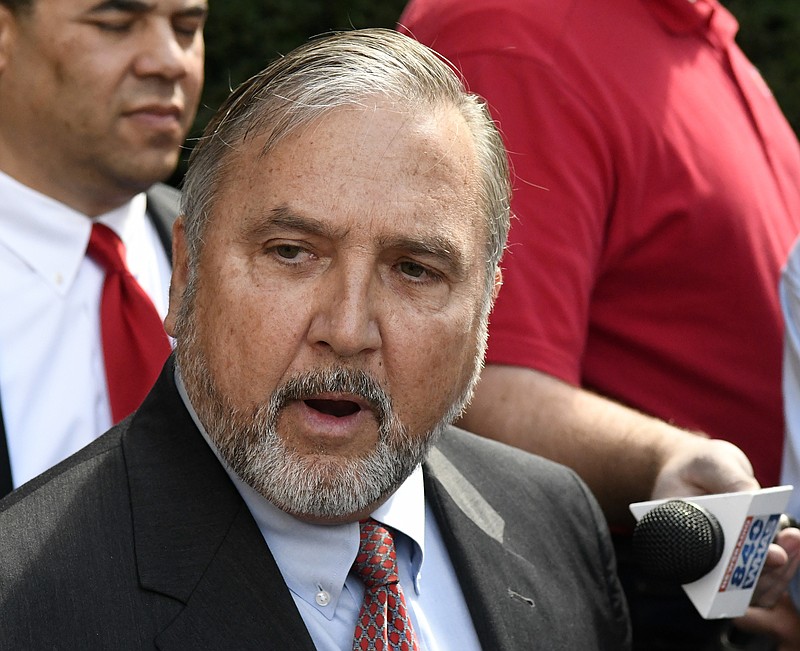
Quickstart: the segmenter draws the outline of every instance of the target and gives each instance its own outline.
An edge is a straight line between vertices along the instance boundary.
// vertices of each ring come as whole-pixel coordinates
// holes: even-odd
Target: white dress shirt
[[[68,207],[25,186],[0,171],[0,395],[15,488],[84,446],[112,425],[100,335],[100,300],[104,276],[103,270],[85,256],[93,220]],[[163,319],[168,303],[170,264],[154,226],[146,216],[146,196],[141,193],[119,208],[96,219],[113,229],[126,245],[128,267],[151,298]]]
[[[363,601],[364,584],[350,571],[359,549],[359,526],[356,522],[339,525],[319,525],[298,520],[274,506],[243,481],[220,459],[253,516],[278,566],[303,620],[318,651],[351,651],[356,621]],[[422,470],[419,466],[391,497],[370,516],[398,532],[394,535],[400,582],[421,651],[480,651],[480,646],[465,599],[435,518],[425,500]],[[219,455],[191,405],[177,370],[175,377],[179,392],[197,427],[219,459]]]

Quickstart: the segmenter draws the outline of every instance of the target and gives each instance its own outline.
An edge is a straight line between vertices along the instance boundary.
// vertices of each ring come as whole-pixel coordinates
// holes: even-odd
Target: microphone
[[[681,585],[701,616],[707,619],[736,617],[743,614],[749,605],[769,547],[782,522],[782,513],[788,502],[792,486],[783,486],[767,489],[710,495],[681,499],[656,500],[631,504],[630,509],[637,521],[633,536],[634,553],[642,573],[661,582]]]
[[[716,517],[705,508],[684,500],[668,500],[647,512],[636,525],[633,535],[633,549],[636,561],[641,571],[653,579],[673,584],[684,584],[694,582],[710,572],[721,558],[724,546],[724,532]]]

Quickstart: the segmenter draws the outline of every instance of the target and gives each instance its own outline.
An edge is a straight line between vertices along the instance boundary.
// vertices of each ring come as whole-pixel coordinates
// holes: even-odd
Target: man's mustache
[[[333,393],[351,394],[358,397],[369,405],[380,426],[384,425],[392,412],[391,398],[376,379],[363,370],[343,367],[334,367],[311,371],[293,376],[275,390],[270,401],[271,413],[276,414],[290,402],[307,400],[319,397],[320,394]]]

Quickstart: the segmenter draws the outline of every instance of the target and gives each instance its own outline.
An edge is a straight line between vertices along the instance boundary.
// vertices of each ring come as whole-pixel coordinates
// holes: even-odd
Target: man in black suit
[[[85,254],[94,222],[106,225],[124,242],[127,266],[162,320],[166,313],[170,265],[170,231],[177,212],[178,192],[161,184],[175,169],[181,146],[194,119],[203,80],[203,29],[207,0],[153,0],[128,2],[88,0],[0,0],[0,304],[4,306],[0,327],[0,496],[87,444],[118,420],[110,406],[101,341],[100,295],[106,272]],[[130,376],[143,377],[143,388],[131,401],[141,400],[161,365],[155,362],[151,370],[130,367]],[[161,349],[170,350],[166,338]]]
[[[558,465],[460,431],[449,425],[468,401],[481,366],[489,311],[500,282],[500,259],[509,226],[509,174],[500,136],[481,102],[467,94],[452,71],[427,48],[391,30],[362,30],[314,40],[277,61],[234,92],[211,123],[192,156],[173,238],[173,271],[167,329],[176,339],[176,352],[141,408],[88,447],[0,502],[0,648],[316,649],[627,649],[630,631],[605,524],[595,501],[574,473]]]

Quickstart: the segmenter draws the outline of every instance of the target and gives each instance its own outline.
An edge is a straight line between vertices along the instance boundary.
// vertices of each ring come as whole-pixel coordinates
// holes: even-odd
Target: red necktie
[[[356,624],[353,647],[354,651],[417,651],[418,647],[399,581],[394,543],[391,533],[375,520],[369,519],[361,522],[360,548],[353,567],[365,585],[364,601]]]
[[[171,350],[170,344],[159,315],[150,299],[126,267],[124,245],[116,233],[103,224],[94,223],[86,254],[106,271],[102,295],[100,314],[103,350],[113,422],[118,422],[138,408],[147,393],[154,383]]]

